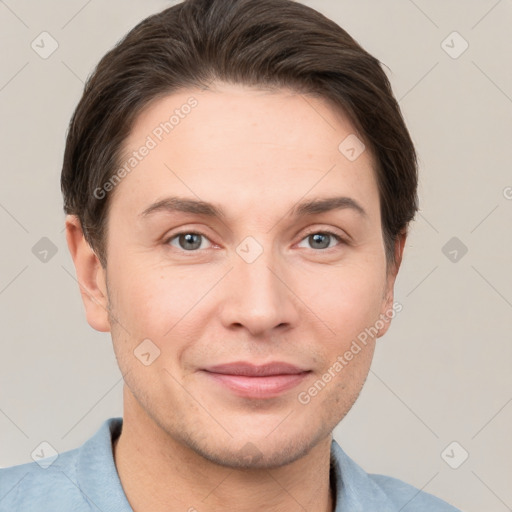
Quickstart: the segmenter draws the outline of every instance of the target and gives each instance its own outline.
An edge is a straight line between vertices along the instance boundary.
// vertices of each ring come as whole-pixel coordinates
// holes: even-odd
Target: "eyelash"
[[[321,234],[330,236],[336,239],[339,243],[339,245],[345,245],[349,243],[345,238],[338,234],[332,231],[326,230],[312,229],[304,234],[300,241],[301,242],[310,236],[314,234]],[[190,234],[198,235],[205,238],[212,243],[206,235],[202,233],[197,231],[187,230],[182,231],[178,232],[167,238],[164,242],[165,245],[170,245],[171,241],[177,238],[181,235]],[[323,249],[310,249],[316,252],[329,252],[337,247],[330,247]],[[184,253],[194,254],[200,251],[199,249],[187,251],[180,248],[175,248]]]

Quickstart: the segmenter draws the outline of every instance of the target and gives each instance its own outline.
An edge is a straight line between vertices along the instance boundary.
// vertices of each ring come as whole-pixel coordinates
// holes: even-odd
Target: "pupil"
[[[320,243],[321,246],[322,244],[322,238],[324,242],[324,243],[322,247],[320,248],[324,248],[328,247],[328,235],[321,233],[316,233],[318,234],[311,235],[313,239],[314,243]],[[325,244],[325,242],[327,239],[327,244]]]
[[[186,233],[188,234],[182,235],[182,239],[186,240],[185,241],[185,247],[181,244],[184,249],[195,249],[199,247],[200,245],[199,235],[194,233]],[[195,238],[195,243],[194,241]]]

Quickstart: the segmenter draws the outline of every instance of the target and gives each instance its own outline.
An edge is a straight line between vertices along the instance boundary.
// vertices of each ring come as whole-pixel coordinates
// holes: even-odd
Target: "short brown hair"
[[[341,27],[313,9],[291,0],[187,0],[143,20],[103,57],[86,83],[83,95],[72,117],[68,130],[61,179],[65,212],[79,218],[86,239],[96,253],[102,265],[106,265],[106,228],[110,193],[100,199],[94,192],[111,178],[119,167],[123,145],[137,116],[154,100],[185,88],[205,88],[214,80],[252,86],[291,89],[299,93],[316,95],[326,100],[346,114],[374,157],[387,263],[394,262],[394,245],[399,234],[404,232],[418,209],[417,186],[417,163],[415,150],[389,82],[378,60],[367,52]]]

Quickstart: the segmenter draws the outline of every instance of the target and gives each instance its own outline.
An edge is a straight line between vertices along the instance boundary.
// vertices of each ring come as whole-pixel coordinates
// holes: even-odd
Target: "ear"
[[[98,258],[86,240],[83,233],[80,221],[76,215],[67,215],[65,223],[66,237],[68,247],[75,266],[76,274],[89,325],[96,330],[103,332],[110,332],[110,324],[108,316],[108,298],[106,288],[106,274]]]
[[[390,262],[386,277],[386,282],[382,305],[380,318],[383,319],[384,326],[380,328],[376,338],[383,336],[387,331],[391,323],[391,319],[395,316],[396,312],[401,311],[401,304],[399,309],[397,309],[398,305],[394,307],[394,286],[397,274],[401,264],[404,248],[407,236],[407,231],[405,230],[399,234],[395,242],[394,252],[395,260],[394,262]]]

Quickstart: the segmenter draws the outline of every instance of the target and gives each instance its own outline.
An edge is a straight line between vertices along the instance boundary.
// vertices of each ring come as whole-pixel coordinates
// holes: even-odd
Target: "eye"
[[[329,249],[333,247],[329,242],[336,241],[341,244],[345,242],[342,237],[332,232],[328,231],[313,231],[306,235],[306,237],[302,239],[301,243],[305,240],[309,242],[313,249],[318,249],[322,250]]]
[[[205,247],[201,247],[204,240],[208,240],[205,235],[195,232],[185,231],[178,233],[174,234],[173,236],[166,240],[166,244],[176,247],[185,251],[192,252],[196,252],[197,249],[205,249]],[[178,247],[171,242],[177,240]]]
[[[190,231],[184,231],[175,234],[166,240],[165,243],[186,252],[197,252],[198,250],[208,248],[203,245],[204,240],[211,243],[207,237],[202,233]],[[310,231],[300,242],[306,241],[310,244],[310,248],[321,250],[331,249],[337,244],[342,244],[346,241],[339,235],[330,231]]]

